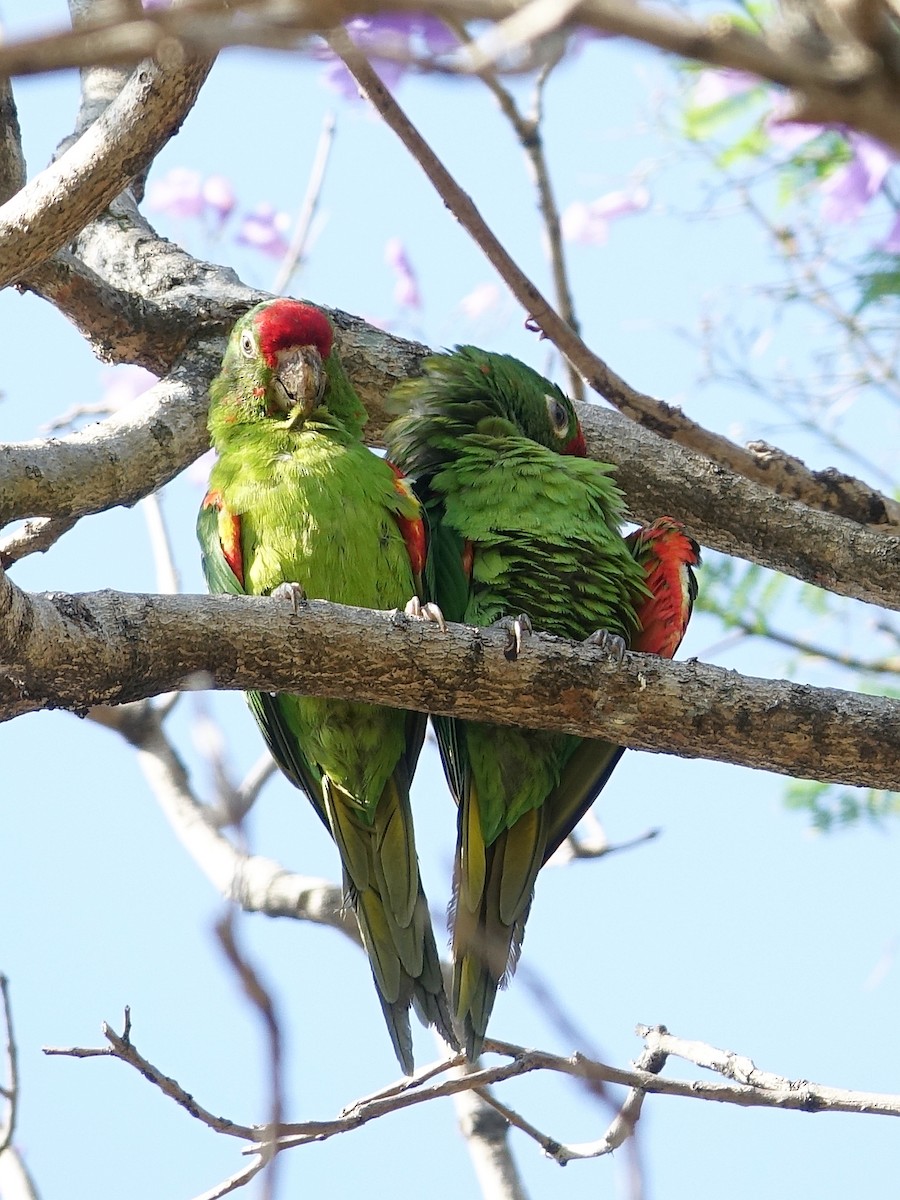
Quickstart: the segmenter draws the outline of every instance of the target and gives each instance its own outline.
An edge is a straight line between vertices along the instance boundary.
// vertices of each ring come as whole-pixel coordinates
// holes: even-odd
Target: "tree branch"
[[[752,678],[703,664],[670,662],[647,655],[627,654],[619,669],[596,647],[535,634],[516,664],[505,659],[506,632],[451,624],[447,632],[404,617],[310,600],[296,614],[283,602],[261,597],[134,595],[109,591],[71,595],[28,596],[0,574],[0,660],[8,665],[0,715],[57,706],[83,712],[92,703],[119,703],[195,685],[343,697],[505,724],[558,729],[638,748],[727,761],[827,781],[900,790],[900,701]]]
[[[341,888],[326,881],[293,873],[274,860],[238,849],[216,824],[217,813],[202,805],[192,790],[184,766],[164,731],[162,714],[151,704],[140,702],[114,707],[95,707],[87,714],[96,722],[120,733],[138,752],[138,762],[152,792],[180,842],[223,898],[236,903],[244,912],[257,912],[274,917],[289,917],[334,927],[359,943],[358,925],[344,907]]]
[[[192,106],[210,68],[211,61],[194,61],[170,70],[154,64],[139,67],[116,98],[69,149],[0,208],[0,287],[21,278],[73,239],[87,223],[100,214],[177,131]]]

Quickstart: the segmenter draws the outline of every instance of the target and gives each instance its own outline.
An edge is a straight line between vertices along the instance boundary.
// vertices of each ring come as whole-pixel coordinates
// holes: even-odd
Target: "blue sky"
[[[629,753],[603,796],[598,812],[613,842],[660,826],[655,842],[609,859],[542,873],[519,976],[498,1002],[491,1031],[500,1037],[561,1052],[574,1050],[531,997],[525,972],[538,972],[608,1062],[624,1065],[641,1051],[633,1027],[640,1021],[734,1050],[783,1075],[858,1089],[898,1091],[897,974],[889,965],[898,933],[894,838],[866,827],[824,839],[782,806],[783,778],[716,764]],[[214,944],[211,929],[222,905],[172,834],[127,747],[111,734],[67,714],[39,714],[0,727],[5,782],[0,804],[6,854],[0,876],[0,969],[10,976],[23,1083],[18,1140],[44,1196],[191,1197],[239,1167],[239,1147],[202,1129],[122,1063],[44,1058],[43,1045],[100,1044],[100,1022],[118,1023],[130,1003],[138,1048],[215,1112],[254,1122],[266,1114],[261,1032]],[[222,56],[181,134],[162,154],[151,179],[178,165],[229,175],[245,209],[265,199],[292,213],[300,202],[323,114],[334,106],[339,124],[321,205],[326,221],[294,293],[384,321],[435,346],[470,340],[547,365],[513,305],[481,327],[459,312],[460,299],[493,274],[386,129],[322,88],[319,67],[294,57],[232,52]],[[627,379],[717,429],[764,433],[774,416],[732,389],[696,389],[697,355],[673,328],[692,325],[716,298],[741,292],[771,272],[765,244],[749,220],[697,218],[706,177],[654,122],[655,95],[671,77],[656,56],[598,41],[560,70],[548,89],[546,139],[561,207],[647,177],[651,211],[615,224],[607,245],[572,252],[573,285],[586,339]],[[896,1131],[885,1118],[757,1112],[662,1097],[647,1101],[638,1136],[649,1198],[802,1196],[895,1195]],[[290,1117],[325,1117],[397,1076],[363,956],[332,931],[248,916],[239,931],[278,999],[286,1034]],[[449,1103],[443,1102],[283,1156],[283,1194],[457,1197],[476,1194],[474,1177]],[[486,92],[472,84],[410,79],[399,97],[527,270],[546,285],[539,228],[521,157]],[[3,439],[36,438],[55,413],[101,396],[106,373],[63,319],[34,297],[0,294],[6,338],[0,417]],[[156,585],[140,508],[85,520],[52,551],[15,568],[15,581],[33,589],[152,589]],[[267,786],[248,823],[253,847],[306,874],[336,877],[336,853],[304,800],[279,778]],[[577,1141],[599,1137],[609,1118],[568,1082],[534,1077],[505,1086],[500,1095],[554,1138]],[[453,809],[431,751],[425,751],[414,794],[420,852],[430,900],[438,910],[446,901],[454,832]],[[559,1168],[514,1132],[516,1158],[533,1198],[625,1196],[627,1155]],[[77,80],[66,76],[16,85],[31,173],[42,167],[72,121]],[[163,498],[185,589],[203,590],[192,530],[201,487],[181,477]],[[223,238],[211,245],[195,223],[160,219],[160,229],[198,253],[234,265],[248,282],[270,287],[277,265]],[[238,776],[256,759],[262,744],[239,696],[212,697]],[[419,276],[424,308],[411,316],[397,310],[383,248],[400,235]],[[200,794],[209,794],[208,773],[192,745],[194,701],[185,697],[172,722]],[[754,644],[715,659],[755,674],[782,674],[784,656]],[[682,652],[702,657],[720,639],[716,625],[699,617]],[[787,427],[780,438],[796,454],[821,453],[804,434]],[[64,4],[44,0],[34,11],[64,20]],[[426,1063],[434,1051],[421,1030],[416,1057]],[[798,362],[814,348],[793,334]],[[812,682],[835,683],[826,669],[811,669]],[[691,1078],[699,1071],[672,1062],[667,1070]]]

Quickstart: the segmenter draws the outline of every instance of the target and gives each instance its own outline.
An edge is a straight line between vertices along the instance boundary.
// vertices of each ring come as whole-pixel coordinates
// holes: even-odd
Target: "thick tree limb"
[[[174,369],[170,376],[130,405],[101,422],[97,422],[62,439],[0,445],[0,524],[26,516],[74,517],[105,509],[114,504],[130,505],[173,477],[185,464],[201,454],[208,444],[205,434],[206,388],[221,359],[219,347],[200,346]]]
[[[339,696],[452,715],[600,737],[637,748],[726,761],[828,781],[900,790],[900,701],[753,678],[698,663],[670,663],[651,656],[629,655],[617,671],[600,651],[588,646],[535,634],[517,663],[505,660],[506,632],[451,625],[446,633],[405,618],[313,601],[294,614],[289,605],[263,597],[143,596],[108,591],[75,595],[28,596],[0,575],[0,661],[6,664],[7,679],[0,689],[0,716],[56,706],[81,711],[95,703],[119,703],[202,683],[224,689],[294,690],[314,695]]]
[[[212,63],[199,60],[168,69],[152,64],[138,67],[118,96],[69,149],[0,208],[0,287],[20,278],[72,240],[85,225],[101,213],[176,132],[192,106]]]

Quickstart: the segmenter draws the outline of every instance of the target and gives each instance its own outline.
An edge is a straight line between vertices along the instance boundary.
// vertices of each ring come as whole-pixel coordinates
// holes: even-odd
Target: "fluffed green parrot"
[[[448,619],[483,626],[502,620],[520,638],[520,613],[544,632],[582,640],[602,631],[601,642],[639,647],[642,614],[651,632],[656,567],[647,570],[664,543],[662,533],[624,540],[620,532],[624,500],[610,476],[611,467],[587,459],[584,437],[570,400],[554,385],[517,360],[465,346],[426,361],[424,376],[404,382],[394,390],[394,405],[403,413],[386,432],[389,457],[414,481],[433,530],[428,565],[428,593]],[[452,907],[453,1004],[469,1057],[479,1054],[496,994],[516,966],[538,871],[592,803],[622,752],[618,746],[563,734],[436,717],[434,722],[445,774],[459,809]],[[693,583],[677,574],[683,631]],[[664,644],[654,631],[647,640]]]
[[[197,524],[209,590],[267,596],[283,585],[298,585],[306,596],[377,609],[403,608],[420,589],[426,538],[420,508],[409,486],[390,465],[367,449],[360,437],[367,416],[333,348],[333,327],[321,311],[291,299],[276,299],[254,307],[234,326],[220,372],[210,387],[209,431],[218,455]],[[308,797],[337,844],[342,862],[345,896],[354,909],[396,1055],[406,1073],[413,1071],[409,1005],[452,1045],[456,1045],[415,848],[408,791],[424,736],[425,715],[355,701],[253,692],[246,697],[278,766]]]

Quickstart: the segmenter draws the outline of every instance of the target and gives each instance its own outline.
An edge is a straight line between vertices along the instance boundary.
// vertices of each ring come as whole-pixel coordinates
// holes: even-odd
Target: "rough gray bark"
[[[0,656],[8,675],[0,681],[0,716],[59,706],[81,712],[91,704],[126,702],[188,686],[289,691],[383,702],[394,706],[609,739],[632,747],[721,760],[824,780],[900,790],[900,703],[883,698],[748,677],[696,662],[667,662],[654,656],[628,655],[618,669],[598,648],[535,634],[516,663],[506,660],[506,631],[451,625],[445,634],[431,623],[315,601],[304,603],[295,615],[290,604],[261,597],[132,595],[110,591],[29,597],[0,576]]]

